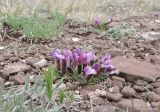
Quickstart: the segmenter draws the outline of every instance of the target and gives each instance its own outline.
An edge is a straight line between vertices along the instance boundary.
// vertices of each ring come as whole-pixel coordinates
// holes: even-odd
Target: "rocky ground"
[[[27,73],[30,77],[30,81],[33,83],[36,77],[39,73],[45,69],[52,59],[49,55],[50,51],[56,48],[68,48],[72,49],[78,47],[82,48],[87,51],[94,50],[96,51],[97,55],[108,53],[112,56],[112,63],[120,72],[119,74],[113,75],[111,77],[100,83],[95,85],[88,85],[84,87],[76,87],[73,89],[76,93],[77,99],[75,103],[66,107],[72,112],[138,112],[160,112],[160,13],[152,13],[152,14],[141,17],[136,17],[128,18],[124,20],[113,20],[113,22],[108,25],[108,29],[117,25],[126,24],[132,26],[136,29],[136,34],[132,37],[121,38],[121,39],[115,41],[110,39],[105,38],[105,34],[97,32],[92,25],[87,25],[87,24],[75,19],[73,20],[68,20],[66,25],[63,31],[56,40],[40,42],[41,43],[29,43],[25,41],[19,41],[17,33],[13,31],[8,29],[4,29],[1,31],[0,54],[0,80],[4,81],[4,86],[8,87],[12,84],[18,85],[24,84]],[[66,87],[72,87],[76,85],[70,83],[66,83]]]

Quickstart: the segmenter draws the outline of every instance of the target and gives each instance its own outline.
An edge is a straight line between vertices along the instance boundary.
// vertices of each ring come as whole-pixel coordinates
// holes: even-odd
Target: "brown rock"
[[[0,62],[3,62],[5,60],[4,56],[0,55]]]
[[[113,77],[110,79],[119,81],[123,82],[124,85],[126,83],[124,78],[119,77],[115,76],[111,76]]]
[[[156,55],[151,55],[150,58],[151,62],[155,64],[160,64],[160,56]]]
[[[136,91],[132,88],[128,86],[126,86],[122,89],[121,94],[122,92],[123,96],[127,97],[134,96],[136,95]]]
[[[24,71],[24,72],[27,71],[31,70],[31,67],[30,66],[25,64],[26,63],[22,63],[18,62],[19,63],[13,63],[9,64],[4,67],[4,72],[8,71],[7,72],[7,73],[12,74],[13,74]]]
[[[31,65],[31,66],[41,68],[47,66],[48,63],[47,60],[43,59],[33,58],[34,57],[30,57],[26,59],[25,60],[26,64]]]
[[[151,106],[158,109],[159,111],[160,109],[160,101],[158,102],[153,102],[152,101]],[[158,110],[157,112],[159,112]]]
[[[123,82],[116,80],[112,80],[111,82],[111,86],[113,87],[116,86],[120,88],[118,89],[122,89],[123,87]]]
[[[83,88],[79,88],[76,90],[80,91],[80,95],[84,96],[88,95],[89,92],[93,92],[97,90],[98,89],[100,89],[100,86],[92,85],[87,85],[87,86]]]
[[[160,101],[160,96],[154,92],[148,91],[150,92],[145,93],[144,96],[149,102],[153,102]]]
[[[155,66],[149,63],[143,61],[139,61],[134,59],[129,59],[122,57],[116,57],[112,59],[112,63],[119,71],[120,69],[120,71],[124,78],[128,81],[133,82],[139,79],[144,80],[148,82],[152,82],[156,81],[157,78],[160,77],[159,71],[160,73],[160,71],[157,66]]]
[[[157,88],[153,90],[156,94],[160,95],[160,87],[158,88]]]
[[[141,92],[143,92],[147,90],[143,87],[138,85],[134,85],[133,87],[136,91]]]
[[[96,106],[93,108],[93,112],[126,112],[117,107],[109,105],[102,105],[100,106]],[[90,111],[89,110],[89,112],[90,112]]]
[[[123,54],[122,50],[118,49],[109,49],[106,51],[108,55],[109,53],[113,59],[115,57],[118,56],[122,56]]]
[[[18,75],[12,76],[10,77],[10,81],[13,81],[15,85],[16,84],[24,84],[25,82],[26,77],[21,73],[16,74]]]
[[[17,57],[10,57],[10,61],[12,62],[16,62],[20,59]]]
[[[112,87],[108,89],[110,93],[120,93],[120,90],[118,86],[113,86],[115,87]]]
[[[105,102],[103,98],[96,96],[95,96],[91,98],[91,100],[94,106],[98,105],[102,105],[106,103]]]
[[[135,84],[141,86],[146,86],[148,83],[146,81],[142,80],[139,80],[135,81]]]
[[[123,97],[123,95],[118,93],[117,94],[107,93],[106,95],[109,100],[117,102],[118,101]]]
[[[126,110],[128,110],[128,112],[152,112],[152,109],[141,99],[122,99],[118,102],[118,106],[123,109]]]
[[[155,88],[156,88],[160,87],[160,82],[155,82],[150,84]]]
[[[9,78],[9,73],[6,69],[6,71],[2,70],[0,72],[0,77],[6,80],[10,79]]]

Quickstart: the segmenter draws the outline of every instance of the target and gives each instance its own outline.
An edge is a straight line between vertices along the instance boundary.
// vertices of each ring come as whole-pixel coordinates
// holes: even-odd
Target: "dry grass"
[[[56,10],[62,12],[67,15],[70,16],[75,16],[83,19],[87,21],[89,21],[93,19],[93,17],[98,16],[104,19],[108,18],[110,16],[114,16],[118,17],[123,18],[131,16],[140,15],[145,14],[151,11],[158,9],[160,9],[160,4],[159,0],[0,0],[0,13],[4,15],[8,14],[11,15],[24,14],[22,15],[31,14],[40,14],[44,15],[50,12],[52,12]]]

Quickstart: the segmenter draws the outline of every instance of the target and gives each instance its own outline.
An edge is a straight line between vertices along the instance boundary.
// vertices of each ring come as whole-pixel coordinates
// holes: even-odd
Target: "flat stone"
[[[1,70],[0,73],[0,77],[6,80],[8,80],[10,75],[8,71],[5,71]]]
[[[150,61],[155,64],[160,64],[160,56],[156,55],[151,55],[150,57]]]
[[[31,67],[30,66],[25,64],[25,63],[18,62],[16,63],[12,63],[5,66],[3,72],[6,72],[8,74],[13,74],[24,71],[24,72],[27,71],[31,70]]]
[[[112,59],[113,58],[117,56],[122,56],[123,54],[122,50],[118,49],[114,48],[116,49],[107,49],[106,53],[110,55],[111,55]]]
[[[43,67],[47,66],[48,63],[47,60],[43,59],[36,58],[30,57],[25,59],[25,63],[34,67],[42,68]]]
[[[110,88],[107,90],[111,93],[120,93],[120,90],[118,86],[115,86]]]
[[[110,79],[115,80],[117,80],[123,82],[124,85],[126,83],[124,78],[119,77],[115,76],[111,76],[113,77]]]
[[[138,85],[134,85],[133,87],[136,91],[141,92],[143,92],[147,90],[143,87]]]
[[[160,87],[160,82],[158,81],[159,82],[154,82],[150,84],[155,88],[156,88]]]
[[[146,99],[147,100],[150,102],[155,102],[160,101],[160,96],[154,92],[150,91],[148,92],[147,92],[143,95]]]
[[[94,106],[98,105],[102,105],[106,103],[105,102],[103,98],[96,96],[95,96],[91,98],[91,100]]]
[[[121,109],[117,107],[109,105],[99,105],[101,106],[96,106],[93,108],[93,112],[126,112]],[[91,112],[90,110],[89,112]]]
[[[10,57],[10,61],[12,62],[16,62],[20,59],[17,57]]]
[[[143,61],[139,61],[134,59],[126,59],[128,58],[118,56],[118,57],[113,58],[112,61],[113,66],[114,66],[119,70],[121,74],[126,80],[130,82],[134,82],[139,79],[144,80],[148,82],[152,82],[156,81],[157,78],[160,77],[160,69],[156,66],[150,63],[149,63]]]
[[[123,96],[128,97],[135,96],[136,95],[136,91],[132,88],[128,86],[126,86],[122,89],[121,94],[122,92]]]
[[[0,55],[0,62],[3,62],[5,59],[3,55]]]
[[[98,89],[100,89],[100,86],[94,85],[87,85],[87,86],[83,88],[79,88],[76,90],[80,91],[80,95],[84,96],[88,95],[89,92],[94,92]]]
[[[108,93],[106,95],[109,100],[117,102],[118,101],[123,97],[123,95],[119,93],[116,94]]]
[[[112,79],[111,84],[112,87],[117,86],[120,88],[118,89],[122,89],[124,85],[123,82],[117,80],[113,80]]]
[[[148,83],[146,81],[142,80],[138,80],[134,82],[136,83],[134,84],[141,86],[147,86]]]
[[[153,89],[153,91],[159,95],[160,95],[160,86],[159,88]]]
[[[11,81],[15,82],[13,83],[17,85],[20,84],[21,85],[25,83],[25,79],[26,79],[25,75],[21,72],[19,73],[18,74],[14,76],[10,76],[10,81]]]
[[[146,103],[141,99],[121,99],[118,103],[118,105],[116,105],[125,110],[128,110],[128,112],[152,112],[152,111],[151,107],[146,104],[148,103]]]
[[[158,102],[152,102],[151,105],[152,107],[160,109],[160,101]],[[155,111],[158,112],[160,111]]]
[[[93,93],[97,96],[104,97],[106,97],[107,92],[103,90],[96,89],[97,90]]]

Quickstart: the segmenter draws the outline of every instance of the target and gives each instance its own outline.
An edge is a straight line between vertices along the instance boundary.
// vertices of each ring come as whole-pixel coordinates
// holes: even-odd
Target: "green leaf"
[[[59,93],[60,102],[63,103],[63,102],[65,98],[65,93],[62,89]]]
[[[49,66],[47,71],[46,71],[44,75],[44,79],[46,83],[46,87],[48,99],[51,100],[53,92],[52,85],[53,87],[53,79],[56,77],[57,73],[56,69],[52,68],[54,67]]]

